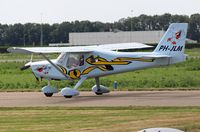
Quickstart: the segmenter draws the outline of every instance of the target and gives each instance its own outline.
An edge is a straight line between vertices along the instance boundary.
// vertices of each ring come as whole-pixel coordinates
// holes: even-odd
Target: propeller
[[[33,58],[33,54],[31,54],[31,58],[29,62],[27,63],[22,67],[19,69],[22,71],[29,69],[31,66]],[[33,73],[35,72],[32,72],[34,76],[38,83],[40,80],[41,79],[43,79],[38,77]]]
[[[21,71],[28,70],[26,69],[30,68],[32,62],[33,56],[33,54],[31,54],[31,57],[30,62],[26,63],[23,67],[20,68]]]
[[[28,70],[26,69],[30,68],[31,62],[26,63],[23,67],[20,68],[21,71]]]

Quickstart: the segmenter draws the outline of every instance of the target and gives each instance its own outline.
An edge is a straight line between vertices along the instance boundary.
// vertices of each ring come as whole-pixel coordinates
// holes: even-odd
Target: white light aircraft
[[[14,47],[8,48],[8,52],[18,53],[35,54],[39,54],[44,57],[45,61],[32,62],[32,60],[21,69],[26,69],[30,67],[37,78],[43,78],[48,80],[48,85],[42,88],[43,93],[48,97],[51,97],[54,93],[58,93],[60,91],[56,88],[51,86],[50,83],[51,80],[73,80],[77,79],[79,80],[76,85],[72,88],[66,87],[61,90],[61,93],[64,97],[69,98],[79,95],[78,87],[88,78],[95,78],[96,82],[96,86],[93,86],[92,91],[98,95],[101,95],[109,92],[109,89],[104,86],[100,85],[99,78],[105,76],[113,74],[120,73],[142,69],[147,68],[163,66],[185,61],[187,56],[184,54],[186,37],[188,24],[186,23],[172,23],[166,32],[153,52],[120,52],[117,50],[132,49],[139,49],[143,48],[152,47],[147,45],[138,43],[131,43],[113,44],[94,46],[87,46],[65,47],[46,47],[24,48],[20,48]],[[45,55],[50,53],[61,53],[59,57],[55,60],[51,60]]]

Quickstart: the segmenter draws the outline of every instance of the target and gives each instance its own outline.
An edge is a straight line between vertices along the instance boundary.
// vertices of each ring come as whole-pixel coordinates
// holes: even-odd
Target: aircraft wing
[[[24,53],[28,54],[35,53],[54,53],[71,52],[91,52],[97,50],[116,50],[133,49],[137,49],[148,48],[153,47],[144,44],[138,43],[118,43],[116,44],[106,44],[102,45],[86,46],[81,46],[63,47],[32,47],[34,48],[26,47],[28,48],[13,47],[6,49],[9,51],[7,52],[18,53]]]
[[[79,47],[38,47],[28,48],[24,48],[12,47],[7,49],[8,52],[17,53],[26,53],[24,54],[39,53],[37,54],[42,53],[57,53],[72,52],[90,52],[94,51],[86,48],[81,47],[77,46]]]

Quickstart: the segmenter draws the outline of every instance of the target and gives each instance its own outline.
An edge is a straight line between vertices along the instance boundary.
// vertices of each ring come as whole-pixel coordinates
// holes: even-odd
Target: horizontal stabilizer
[[[151,54],[149,55],[145,55],[139,56],[142,58],[169,58],[173,57],[169,55],[155,54]]]
[[[96,46],[94,46],[94,48],[98,48],[97,47],[101,49],[110,50],[120,50],[133,49],[137,49],[150,48],[154,46],[151,46],[140,43],[135,43],[137,42],[133,43],[121,43],[111,44],[107,44]]]

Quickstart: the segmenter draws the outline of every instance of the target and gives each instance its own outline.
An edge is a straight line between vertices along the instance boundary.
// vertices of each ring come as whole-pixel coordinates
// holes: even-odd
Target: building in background
[[[97,45],[104,44],[121,43],[125,43],[136,42],[148,44],[155,44],[159,43],[160,39],[161,39],[165,32],[166,31],[160,30],[158,31],[135,31],[129,32],[131,31],[123,32],[125,31],[113,32],[92,32],[74,33],[69,33],[69,43],[61,43],[49,44],[49,46],[61,46],[78,45]],[[190,39],[187,39],[187,43],[197,43],[197,41],[194,41]]]
[[[69,41],[70,45],[93,45],[104,44],[121,43],[138,42],[142,43],[153,44],[158,43],[163,35],[164,35],[165,31],[161,31],[142,31],[124,32],[93,32],[75,33],[70,33],[69,36]]]

